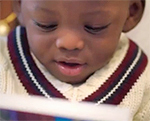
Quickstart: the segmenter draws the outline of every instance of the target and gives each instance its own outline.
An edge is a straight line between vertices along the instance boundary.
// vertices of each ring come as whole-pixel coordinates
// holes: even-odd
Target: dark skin
[[[49,72],[61,81],[73,84],[82,83],[86,81],[86,79],[96,71],[100,69],[108,63],[116,49],[117,48],[121,32],[124,31],[128,31],[134,27],[138,23],[139,19],[142,14],[142,3],[139,1],[112,1],[108,0],[102,1],[101,0],[97,1],[53,1],[49,0],[45,1],[39,1],[35,0],[31,1],[23,0],[21,1],[16,1],[17,8],[16,12],[21,23],[23,25],[26,27],[28,40],[29,44],[31,50],[39,61],[44,65]],[[135,6],[138,6],[138,9],[135,9]]]

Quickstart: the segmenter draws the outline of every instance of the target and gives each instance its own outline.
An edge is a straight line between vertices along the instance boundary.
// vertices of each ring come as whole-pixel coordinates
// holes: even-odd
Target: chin
[[[63,77],[65,76],[58,78],[61,82],[63,82],[74,85],[78,84],[82,84],[82,83],[86,82],[86,80],[93,74],[88,75],[90,76],[82,77],[77,76],[79,77],[75,76],[76,77]]]
[[[70,84],[74,84],[72,85],[77,84],[81,84],[85,82],[87,78],[83,78],[79,77],[81,78],[77,77],[61,77],[57,78],[55,75],[56,78],[62,82],[64,82]]]
[[[77,84],[81,84],[85,82],[87,80],[83,79],[85,80],[78,80],[74,78],[72,79],[61,79],[60,81],[70,84],[74,85]]]

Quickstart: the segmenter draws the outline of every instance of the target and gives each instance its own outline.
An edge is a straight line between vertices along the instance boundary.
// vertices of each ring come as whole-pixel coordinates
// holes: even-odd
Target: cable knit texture
[[[88,101],[95,102],[97,105],[103,103],[109,104],[113,104],[117,105],[121,107],[128,107],[131,111],[131,121],[150,121],[150,75],[149,73],[150,69],[150,65],[140,48],[136,47],[134,43],[127,39],[125,35],[122,33],[119,44],[113,57],[106,66],[101,69],[97,71],[89,78],[88,78],[86,82],[80,85],[73,85],[62,82],[50,74],[46,69],[36,58],[31,52],[30,60],[32,60],[35,65],[34,69],[37,69],[36,73],[38,73],[40,77],[34,76],[34,70],[30,67],[30,63],[24,64],[29,61],[26,57],[26,53],[22,47],[21,41],[20,32],[21,27],[17,27],[19,28],[14,33],[16,37],[11,41],[6,38],[0,38],[0,93],[11,94],[29,95],[32,94],[45,96],[52,99],[51,93],[54,97],[65,98],[71,101]],[[20,62],[22,67],[24,67],[26,75],[21,75],[19,71],[18,72],[19,64],[17,68],[14,63]],[[18,56],[14,56],[14,52],[12,51],[15,47],[17,53],[21,55],[20,58]],[[26,74],[30,77],[31,75],[31,82],[27,82]],[[33,83],[31,85],[35,86],[36,90],[33,90],[29,83]],[[132,60],[128,60],[130,56],[134,56],[133,62]],[[43,83],[38,80],[38,78],[45,80]],[[13,42],[18,44],[13,47]],[[131,52],[135,49],[135,53],[131,53]],[[44,83],[47,87],[43,87]],[[138,67],[139,71],[136,71]],[[128,67],[125,66],[128,65]]]

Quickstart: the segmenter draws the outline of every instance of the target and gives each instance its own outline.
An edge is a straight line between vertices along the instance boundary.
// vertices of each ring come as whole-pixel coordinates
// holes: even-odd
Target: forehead
[[[99,19],[103,20],[104,21],[111,18],[122,15],[127,9],[128,4],[127,0],[120,0],[122,1],[116,0],[100,0],[96,1],[92,0],[82,0],[84,1],[76,0],[34,0],[23,0],[23,4],[22,4],[24,9],[23,12],[28,14],[32,16],[30,17],[35,17],[40,19],[42,22],[44,18],[45,19],[44,21],[51,19],[63,20],[67,22],[70,20],[75,21],[82,20],[82,21],[86,20],[88,21],[92,20],[93,21]],[[91,19],[94,18],[96,19]]]
[[[23,0],[23,4],[24,6],[28,6],[32,8],[32,10],[37,10],[47,8],[56,10],[54,9],[61,9],[62,7],[67,9],[70,10],[76,9],[77,10],[81,10],[83,9],[87,11],[93,9],[110,9],[121,8],[123,5],[124,7],[126,2],[127,4],[127,0],[96,0],[98,1],[92,0],[81,0],[83,1],[77,0]]]

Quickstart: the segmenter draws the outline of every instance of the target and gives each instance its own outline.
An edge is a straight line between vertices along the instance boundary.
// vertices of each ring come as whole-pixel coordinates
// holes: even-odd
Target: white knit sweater
[[[99,89],[110,77],[117,69],[122,62],[126,55],[129,48],[129,40],[124,36],[126,35],[122,35],[117,49],[113,57],[108,64],[103,68],[99,70],[87,80],[84,84],[76,86],[62,82],[58,80],[49,73],[32,54],[32,56],[37,66],[49,82],[50,83],[54,86],[54,88],[66,98],[71,101],[81,101],[87,98]],[[131,111],[131,121],[150,121],[150,73],[149,75],[150,70],[150,66],[149,61],[144,70],[140,75],[136,81],[122,99],[118,106],[125,107],[129,108]],[[0,93],[8,94],[12,94],[29,95],[29,92],[20,80],[14,68],[11,59],[10,61],[10,57],[7,44],[8,42],[7,38],[0,38]],[[106,94],[105,96],[96,102],[99,103],[103,103],[113,95],[113,94],[120,86],[125,77],[130,73],[130,71],[134,65],[134,61],[131,65],[131,66],[120,80],[120,82],[115,85],[113,89],[109,91],[107,95]],[[140,56],[141,51],[140,48],[138,52]],[[138,53],[135,61],[138,59]]]

